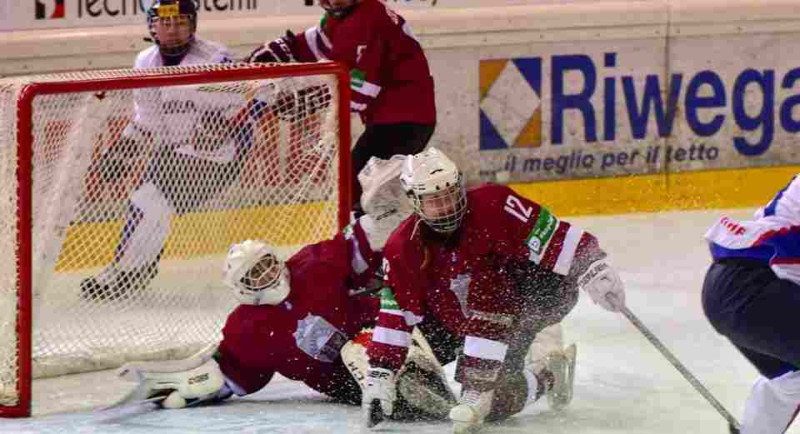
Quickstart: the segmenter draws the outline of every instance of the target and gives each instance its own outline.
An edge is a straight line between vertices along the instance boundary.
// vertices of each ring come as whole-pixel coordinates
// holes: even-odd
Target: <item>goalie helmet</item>
[[[181,57],[188,51],[193,41],[197,25],[197,6],[194,0],[154,0],[147,12],[148,29],[153,41],[157,44],[162,55],[169,58]]]
[[[329,14],[335,18],[340,19],[348,15],[361,0],[320,0],[321,7]]]
[[[242,304],[255,305],[278,305],[287,297],[290,291],[290,280],[288,270],[284,263],[280,260],[272,247],[264,242],[256,240],[247,240],[231,246],[226,259],[223,278],[225,285],[233,291],[234,295]]]
[[[434,231],[448,235],[458,229],[467,209],[466,192],[462,174],[454,162],[436,148],[432,147],[422,152],[407,157],[400,178],[401,183],[406,193],[411,200],[415,212]]]

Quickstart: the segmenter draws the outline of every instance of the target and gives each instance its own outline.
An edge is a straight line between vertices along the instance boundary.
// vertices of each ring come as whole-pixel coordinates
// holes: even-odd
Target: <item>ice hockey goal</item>
[[[221,282],[223,261],[230,243],[250,238],[261,238],[284,249],[287,255],[304,245],[330,237],[349,220],[349,81],[346,69],[336,63],[279,65],[229,65],[87,72],[0,80],[0,253],[5,259],[0,262],[0,416],[29,416],[32,379],[116,367],[129,360],[186,357],[219,337],[221,327],[235,300]]]

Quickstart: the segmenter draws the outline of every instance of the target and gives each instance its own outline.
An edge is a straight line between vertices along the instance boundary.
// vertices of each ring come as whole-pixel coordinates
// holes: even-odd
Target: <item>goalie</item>
[[[362,388],[367,369],[365,343],[370,341],[369,333],[362,334],[362,329],[373,326],[380,302],[371,291],[378,288],[371,284],[380,264],[380,252],[388,234],[411,212],[397,179],[403,159],[399,157],[391,160],[373,159],[359,176],[365,189],[364,208],[369,212],[336,237],[304,248],[284,262],[269,244],[250,240],[233,245],[229,250],[224,269],[224,281],[241,304],[227,318],[221,343],[187,360],[164,362],[138,362],[126,364],[120,372],[123,378],[139,382],[137,399],[161,398],[162,407],[176,408],[224,399],[234,394],[241,396],[255,392],[266,386],[276,374],[301,382],[339,402],[357,405],[362,402]],[[399,377],[400,389],[397,418],[444,418],[455,401],[441,368],[424,342],[418,336],[408,361]]]

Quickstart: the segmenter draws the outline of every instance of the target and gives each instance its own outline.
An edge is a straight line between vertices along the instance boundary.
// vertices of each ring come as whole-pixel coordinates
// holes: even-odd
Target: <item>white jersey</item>
[[[713,259],[734,258],[744,258],[761,262],[771,267],[778,277],[800,284],[800,177],[795,176],[787,186],[780,191],[767,205],[756,212],[752,221],[738,221],[728,217],[722,217],[708,230],[705,236],[709,243]]]
[[[232,161],[236,155],[237,137],[229,133],[236,130],[231,123],[237,118],[237,114],[246,104],[246,92],[224,91],[223,86],[207,85],[185,85],[136,90],[134,94],[134,124],[139,130],[152,134],[157,146],[174,146],[175,152],[221,163]],[[230,63],[232,58],[226,47],[218,43],[197,39],[192,43],[188,52],[178,66]],[[134,69],[162,67],[164,63],[158,47],[155,45],[138,53],[134,65]],[[136,134],[130,126],[126,134]]]

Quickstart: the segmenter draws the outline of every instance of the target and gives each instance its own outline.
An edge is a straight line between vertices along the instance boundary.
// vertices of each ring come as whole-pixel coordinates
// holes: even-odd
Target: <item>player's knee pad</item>
[[[148,265],[156,261],[163,248],[170,229],[170,219],[173,209],[167,200],[154,184],[147,182],[135,190],[131,197],[131,203],[132,209],[128,219],[134,220],[127,223],[126,229],[129,233],[124,234],[118,265],[123,269],[132,269]]]

